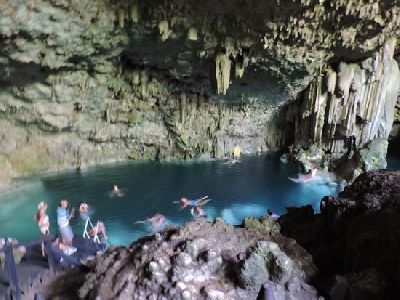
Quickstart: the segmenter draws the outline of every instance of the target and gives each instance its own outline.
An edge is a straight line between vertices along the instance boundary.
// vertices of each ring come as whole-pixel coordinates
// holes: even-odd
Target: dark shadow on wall
[[[28,84],[36,82],[44,82],[49,75],[55,74],[66,71],[77,71],[78,68],[71,67],[63,67],[55,69],[50,68],[42,66],[33,62],[25,63],[17,61],[10,61],[5,65],[0,65],[1,70],[0,73],[0,87],[22,87]]]

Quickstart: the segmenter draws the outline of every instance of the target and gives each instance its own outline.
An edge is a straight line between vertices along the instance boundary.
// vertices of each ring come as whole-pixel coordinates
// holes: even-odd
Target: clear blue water
[[[288,180],[288,176],[297,176],[297,169],[294,165],[280,163],[278,153],[269,155],[244,157],[239,164],[225,164],[220,161],[164,162],[134,162],[91,168],[80,173],[69,172],[37,178],[24,187],[0,196],[0,236],[11,236],[23,240],[29,240],[40,235],[37,225],[33,218],[38,202],[42,200],[48,202],[48,213],[52,224],[51,229],[53,233],[57,230],[55,212],[60,200],[64,198],[69,200],[70,204],[77,206],[81,200],[86,200],[94,209],[92,220],[100,219],[105,223],[111,244],[128,244],[144,235],[152,233],[151,228],[145,225],[134,225],[135,221],[144,219],[158,212],[166,215],[170,223],[179,225],[193,218],[188,209],[178,211],[176,202],[183,196],[194,198],[207,195],[213,200],[205,207],[210,220],[218,216],[223,217],[228,223],[239,224],[245,216],[262,216],[269,207],[276,213],[281,214],[285,212],[285,207],[311,204],[318,210],[320,200],[323,196],[336,193],[338,186],[324,182],[317,182],[305,184],[297,184]],[[114,183],[125,189],[125,196],[121,198],[110,198],[108,193],[112,188]],[[82,234],[83,223],[78,216],[71,222],[76,234]]]

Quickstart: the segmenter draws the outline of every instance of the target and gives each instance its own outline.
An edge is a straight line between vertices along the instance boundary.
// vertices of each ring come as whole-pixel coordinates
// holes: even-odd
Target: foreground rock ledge
[[[218,218],[213,224],[202,220],[190,222],[180,229],[171,228],[150,237],[143,238],[127,247],[112,247],[106,253],[90,263],[86,276],[78,275],[76,270],[63,275],[58,279],[40,288],[46,291],[48,299],[62,298],[101,299],[255,299],[263,283],[268,283],[277,299],[318,299],[317,290],[306,283],[316,272],[311,256],[292,239],[286,238],[279,233],[279,225],[268,217],[264,217],[259,220],[248,217],[241,228],[228,225]],[[71,290],[76,290],[76,295],[71,294]],[[64,278],[70,278],[67,282],[63,283]],[[70,280],[75,277],[75,281]]]
[[[321,202],[321,214],[314,215],[313,209],[309,206],[289,209],[288,213],[280,220],[282,234],[294,238],[306,249],[311,253],[320,273],[318,287],[320,291],[334,299],[397,299],[400,292],[400,261],[399,257],[400,249],[400,170],[374,170],[361,175],[337,197],[325,197]]]

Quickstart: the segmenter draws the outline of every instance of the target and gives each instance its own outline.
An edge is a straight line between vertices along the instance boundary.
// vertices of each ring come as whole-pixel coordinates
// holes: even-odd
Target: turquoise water
[[[287,206],[299,206],[311,203],[318,210],[320,200],[323,196],[336,193],[338,186],[327,182],[317,182],[305,184],[297,184],[288,180],[288,176],[297,176],[297,169],[294,165],[280,163],[278,154],[246,157],[236,164],[225,164],[220,161],[184,162],[132,162],[88,169],[79,173],[69,172],[39,178],[31,182],[26,186],[15,191],[0,195],[0,236],[11,236],[23,240],[29,240],[40,235],[37,225],[33,218],[38,201],[47,201],[52,233],[56,231],[55,213],[59,201],[64,198],[69,200],[70,204],[77,206],[81,200],[86,200],[93,209],[92,220],[100,219],[105,223],[111,244],[128,244],[144,235],[152,233],[152,229],[144,225],[134,225],[135,221],[144,219],[158,212],[166,215],[170,223],[179,225],[193,218],[188,209],[178,211],[176,202],[183,196],[193,198],[207,195],[213,200],[205,207],[210,220],[218,216],[233,224],[239,224],[245,216],[260,216],[266,213],[267,208],[272,208],[275,213],[282,214]],[[125,190],[125,196],[110,198],[108,193],[116,183]],[[83,224],[78,215],[72,222],[76,234],[82,234]]]

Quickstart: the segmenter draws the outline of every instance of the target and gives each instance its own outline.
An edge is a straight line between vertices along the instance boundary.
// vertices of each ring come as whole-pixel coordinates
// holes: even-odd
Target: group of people
[[[58,244],[59,248],[64,252],[69,255],[77,251],[77,249],[72,246],[73,234],[72,228],[69,223],[70,219],[74,217],[75,212],[74,207],[70,212],[68,209],[68,200],[61,200],[58,208],[57,209],[57,215],[58,231],[61,237],[61,240]],[[48,216],[46,212],[48,205],[42,200],[38,205],[38,209],[36,214],[34,218],[37,222],[42,236],[44,237],[50,235],[50,221]],[[41,246],[42,250],[42,256],[45,256],[44,242],[43,241]]]
[[[73,241],[74,233],[70,224],[70,220],[75,217],[75,207],[68,209],[68,200],[62,199],[57,210],[57,217],[58,231],[60,238],[57,236],[55,240],[59,249],[63,252],[69,255],[77,251],[77,248],[73,247]],[[211,200],[208,195],[195,199],[190,199],[183,197],[178,201],[172,202],[180,205],[179,211],[189,207],[190,207],[190,212],[193,217],[197,219],[206,217],[207,215],[204,206]],[[50,231],[50,223],[48,215],[46,214],[47,204],[42,200],[38,205],[38,210],[34,217],[38,224],[42,237],[49,235]],[[157,231],[161,229],[163,225],[167,222],[167,218],[163,214],[157,213],[154,215],[144,220],[138,221],[135,224],[147,223],[151,225],[153,230]],[[107,238],[105,224],[99,221],[86,232],[88,237],[97,237],[101,235],[102,239],[98,241],[104,242]],[[80,217],[86,225],[85,230],[90,219],[91,209],[86,201],[81,201],[79,205],[79,211]],[[108,194],[111,196],[123,197],[123,191],[116,185],[114,185],[113,190]],[[272,218],[279,218],[269,208],[268,213]],[[44,244],[42,242],[42,255],[45,256]]]
[[[67,200],[63,199],[57,209],[57,215],[58,235],[54,240],[60,250],[66,254],[70,255],[76,252],[77,248],[73,246],[74,233],[70,224],[70,220],[75,217],[75,207],[68,209],[69,204]],[[38,210],[34,217],[38,224],[42,236],[44,237],[50,235],[50,221],[46,212],[48,205],[42,200],[38,205]],[[88,229],[88,236],[90,237],[101,236],[107,239],[105,227],[104,223],[99,221],[92,228]],[[85,222],[89,219],[90,212],[89,205],[84,201],[82,201],[79,206],[79,211],[81,219]],[[42,241],[42,256],[45,256],[44,244]]]

